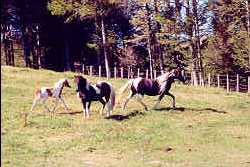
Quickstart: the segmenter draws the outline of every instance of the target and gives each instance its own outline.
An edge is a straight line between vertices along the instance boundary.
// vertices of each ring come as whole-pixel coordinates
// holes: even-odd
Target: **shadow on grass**
[[[212,108],[203,108],[199,109],[195,108],[190,108],[178,107],[174,108],[168,107],[165,107],[156,109],[153,110],[162,111],[168,111],[172,110],[179,111],[183,112],[187,110],[196,111],[209,111],[213,112],[218,113],[226,114],[227,112],[219,110]]]
[[[145,115],[145,113],[137,111],[134,111],[126,115],[112,115],[108,117],[106,117],[106,119],[110,119],[118,121],[121,121],[131,119],[133,117],[135,117],[139,115],[143,115],[141,116]]]
[[[74,115],[83,113],[83,111],[72,111],[68,112],[62,112],[56,114],[69,115]]]

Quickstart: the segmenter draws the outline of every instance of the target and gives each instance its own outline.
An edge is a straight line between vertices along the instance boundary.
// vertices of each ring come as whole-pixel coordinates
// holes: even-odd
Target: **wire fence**
[[[202,81],[201,76],[202,75],[198,75],[198,84],[195,84],[192,77],[193,73],[191,72],[186,72],[185,75],[187,79],[187,83],[191,85],[197,86],[201,86],[214,87],[223,88],[227,90],[227,92],[233,91],[245,93],[250,93],[250,75],[244,74],[237,74],[233,75],[223,74],[214,75],[208,74],[204,77],[204,81]],[[125,78],[129,79],[138,77],[151,78],[153,79],[159,76],[165,72],[163,71],[158,70],[154,70],[150,73],[150,69],[144,69],[136,68],[138,69],[133,69],[129,67],[123,67],[119,68],[115,67],[110,69],[111,76],[109,77],[114,78]],[[107,77],[106,71],[104,67],[100,66],[89,66],[75,64],[75,72],[81,73],[85,75],[93,76],[98,77]]]

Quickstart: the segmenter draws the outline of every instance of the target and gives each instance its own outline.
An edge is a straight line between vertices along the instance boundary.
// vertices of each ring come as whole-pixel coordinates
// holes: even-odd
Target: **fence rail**
[[[209,73],[205,77],[203,82],[201,79],[201,75],[197,75],[199,80],[198,85],[194,86],[203,86],[214,87],[223,88],[227,90],[227,92],[233,91],[246,93],[250,93],[250,76],[235,74],[237,75],[232,75],[224,74],[226,75],[219,74],[215,76],[214,76]],[[110,69],[111,74],[111,78],[125,78],[129,79],[131,78],[140,77],[151,78],[150,74],[149,69],[142,70],[141,68],[133,69],[129,67],[123,68],[124,67],[119,68],[115,67]],[[89,66],[82,65],[78,66],[75,66],[76,72],[78,72],[86,75],[98,77],[107,77],[105,68],[101,66]],[[192,82],[192,78],[193,72],[189,72],[185,74],[189,84],[194,85],[194,83]],[[159,76],[164,72],[159,70],[155,70],[154,69],[152,78],[155,78]]]

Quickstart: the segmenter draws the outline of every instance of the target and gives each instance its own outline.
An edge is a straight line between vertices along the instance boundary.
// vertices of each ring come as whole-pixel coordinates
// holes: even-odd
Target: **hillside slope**
[[[185,85],[174,84],[171,91],[176,97],[177,109],[170,108],[172,102],[169,97],[165,97],[158,110],[143,111],[143,107],[134,99],[129,102],[126,111],[122,112],[119,104],[117,104],[112,116],[109,120],[98,114],[101,103],[93,103],[91,107],[91,118],[87,120],[82,120],[82,106],[75,93],[75,86],[73,82],[74,72],[60,73],[44,70],[35,70],[2,66],[1,71],[1,159],[2,166],[100,166],[104,167],[109,166],[133,167],[146,166],[150,167],[157,166],[242,166],[250,166],[250,94],[232,93],[227,94],[223,89],[193,87]],[[30,109],[35,88],[42,86],[52,86],[59,78],[68,78],[73,88],[65,88],[63,94],[71,109],[70,111],[65,111],[62,104],[54,115],[44,112],[44,108],[40,105],[36,107],[34,113],[28,115],[28,125],[23,127],[24,118],[22,114]],[[156,97],[144,97],[144,102],[151,108],[156,101]],[[118,90],[127,80],[109,80]],[[104,80],[105,78],[87,78],[91,81]],[[128,92],[117,98],[125,98]],[[49,102],[50,108],[54,105],[51,99]]]

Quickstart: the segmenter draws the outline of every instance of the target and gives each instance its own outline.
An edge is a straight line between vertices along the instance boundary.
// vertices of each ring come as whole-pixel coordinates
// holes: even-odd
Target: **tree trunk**
[[[10,65],[9,60],[9,50],[8,41],[7,40],[9,39],[4,39],[4,47],[5,59],[5,63],[6,65]]]
[[[36,69],[40,68],[38,66],[38,59],[37,48],[33,42],[31,47],[32,49],[31,48],[32,56],[33,68]]]
[[[150,76],[152,80],[153,78],[153,63],[154,65],[152,55],[151,38],[152,36],[151,32],[152,34],[151,30],[151,26],[150,13],[149,9],[148,4],[146,4],[146,8],[147,24],[147,34],[148,32],[147,47],[149,56],[150,70]]]
[[[246,4],[247,16],[247,29],[248,35],[250,38],[250,15],[249,8],[250,8],[248,0],[246,0]],[[250,53],[248,54],[249,56],[248,55],[249,63],[249,65],[248,63],[250,69]]]
[[[38,61],[37,64],[38,62],[38,68],[42,67],[41,66],[41,51],[40,40],[39,31],[39,27],[37,24],[36,29],[36,45]]]
[[[180,29],[181,15],[180,13],[181,9],[181,4],[179,0],[175,0],[175,12],[176,20],[175,27],[176,41],[178,44],[180,33]]]
[[[193,32],[194,34],[193,29],[194,25],[192,21],[191,23],[191,17],[192,19],[190,12],[190,4],[189,0],[186,0],[186,16],[188,19],[187,18],[187,22],[188,20],[187,25],[189,25],[189,27],[187,27],[187,34],[190,40],[189,43],[189,49],[191,54],[192,60],[191,66],[192,68],[191,79],[194,86],[197,86],[198,84],[198,65],[197,61],[198,61],[197,55],[197,51],[195,41],[191,40],[193,39]]]
[[[65,48],[64,53],[64,57],[65,71],[71,70],[70,69],[70,59],[69,44],[69,37],[67,24],[66,26],[65,24],[63,28],[65,33],[64,34],[64,50]]]
[[[161,49],[161,45],[158,40],[156,34],[157,33],[161,30],[160,29],[160,27],[157,26],[157,30],[155,31],[156,33],[154,33],[155,43],[155,53],[153,54],[157,55],[154,57],[158,56],[160,64],[160,70],[162,71],[164,68],[164,62],[162,53]],[[154,0],[154,12],[155,16],[159,13],[158,6],[158,0]],[[157,22],[156,23],[157,25]]]
[[[152,56],[150,44],[150,40],[148,36],[148,38],[147,46],[149,57],[149,59],[150,63],[149,61],[150,65],[150,78],[153,79],[153,67]]]
[[[192,44],[191,43],[190,49],[192,57],[192,68],[191,79],[194,86],[198,86],[198,79],[197,64],[197,55],[194,48],[195,46]]]
[[[11,33],[9,28],[7,25],[6,28],[3,33],[3,42],[5,57],[5,61],[6,65],[13,65],[14,67],[14,56],[13,41],[11,39],[10,33]]]
[[[98,3],[96,0],[95,4],[96,8],[95,13],[95,27],[97,38],[96,40],[98,47],[97,51],[96,49],[97,55],[97,64],[100,65],[101,65],[101,55],[100,53],[101,43],[99,39],[100,33],[100,20],[98,16]]]
[[[250,17],[249,8],[250,8],[248,0],[246,0],[246,4],[247,16],[247,29],[248,35],[250,38]]]
[[[10,49],[9,47],[10,51],[10,65],[15,66],[14,55],[14,49],[13,42],[10,38]]]
[[[195,52],[197,53],[198,62],[199,72],[201,72],[201,81],[199,81],[203,84],[201,85],[204,85],[204,73],[202,59],[201,51],[200,46],[200,40],[199,25],[198,26],[199,22],[199,18],[197,9],[197,7],[198,9],[196,0],[192,0],[193,8],[194,24],[195,41],[195,43],[194,41],[195,46],[194,48],[198,50],[194,51]]]
[[[105,65],[106,71],[106,75],[108,79],[111,77],[110,67],[109,66],[107,53],[106,46],[106,35],[105,31],[104,22],[103,15],[101,18],[101,25],[102,35],[103,49],[104,55]]]

